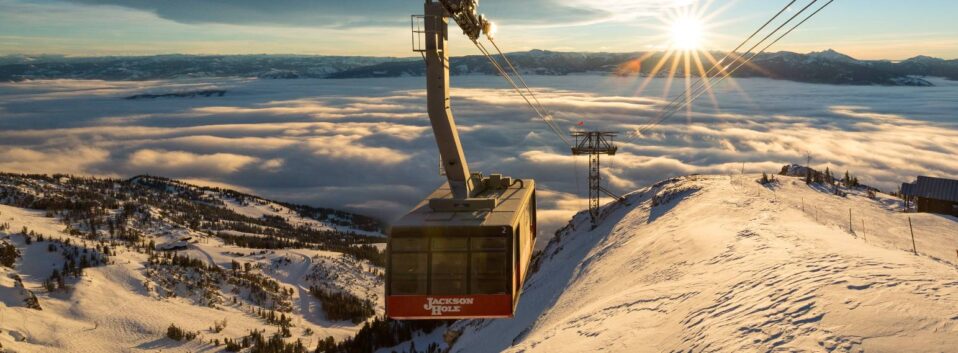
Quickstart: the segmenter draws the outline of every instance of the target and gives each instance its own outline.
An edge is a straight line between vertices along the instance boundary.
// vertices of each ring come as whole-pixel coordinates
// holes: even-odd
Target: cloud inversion
[[[238,80],[155,82],[48,81],[0,85],[0,170],[14,172],[75,173],[125,177],[148,173],[215,185],[232,186],[282,200],[349,209],[393,220],[445,180],[439,175],[437,152],[426,113],[422,78],[355,80]],[[822,86],[758,79],[738,80],[746,95],[729,86],[717,89],[718,109],[707,99],[696,104],[693,114],[680,116],[636,138],[620,134],[618,156],[603,159],[603,183],[622,194],[668,177],[695,173],[714,174],[775,172],[785,163],[803,163],[808,152],[815,167],[855,173],[865,183],[889,190],[919,174],[956,177],[958,168],[953,151],[958,150],[958,125],[952,115],[958,108],[958,83],[937,80],[934,88]],[[560,226],[575,212],[585,207],[586,159],[569,157],[568,149],[495,77],[455,77],[453,107],[471,169],[538,180],[542,228],[546,234]],[[665,102],[666,94],[635,98],[635,79],[592,76],[570,77],[530,77],[530,81],[563,128],[570,129],[583,120],[586,128],[627,132],[649,120]],[[143,92],[183,91],[201,87],[227,89],[225,97],[186,99],[126,100],[121,97]],[[645,92],[662,92],[664,84],[655,80]]]

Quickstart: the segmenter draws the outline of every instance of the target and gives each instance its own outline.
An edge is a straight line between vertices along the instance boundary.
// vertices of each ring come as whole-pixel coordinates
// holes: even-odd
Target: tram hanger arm
[[[432,18],[425,23],[426,32],[433,34],[426,36],[425,42],[426,46],[425,55],[427,70],[427,109],[453,199],[469,201],[482,183],[482,178],[470,172],[451,110],[451,101],[449,93],[449,74],[447,42],[448,38],[445,18],[451,17],[474,42],[483,33],[487,33],[492,24],[477,13],[478,0],[425,0],[425,18]],[[475,202],[484,204],[489,200],[475,200]],[[458,204],[463,201],[453,201]]]
[[[485,19],[484,15],[478,13],[478,0],[438,0],[463,31],[465,35],[474,41],[478,40],[480,35],[484,34],[491,37],[495,30],[495,26],[492,22]]]

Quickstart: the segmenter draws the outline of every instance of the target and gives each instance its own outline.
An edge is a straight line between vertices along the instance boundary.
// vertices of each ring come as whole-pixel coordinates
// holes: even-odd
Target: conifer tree
[[[52,276],[43,282],[43,286],[48,292],[52,292],[56,289],[55,286]]]
[[[178,327],[174,324],[171,324],[168,328],[166,336],[171,339],[178,341],[181,341],[184,337],[184,335],[183,330]]]

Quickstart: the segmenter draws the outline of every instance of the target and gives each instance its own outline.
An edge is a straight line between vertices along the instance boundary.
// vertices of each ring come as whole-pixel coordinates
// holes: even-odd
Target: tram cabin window
[[[455,231],[446,230],[430,237],[393,237],[391,247],[391,261],[392,277],[390,287],[392,295],[424,295],[508,294],[511,290],[511,253],[510,248],[513,232],[507,232],[508,236],[483,236],[479,234],[472,236],[448,236]],[[496,229],[496,234],[500,234],[501,230]]]

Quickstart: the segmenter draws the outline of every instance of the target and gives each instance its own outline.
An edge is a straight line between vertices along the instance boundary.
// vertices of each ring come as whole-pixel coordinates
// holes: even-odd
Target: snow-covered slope
[[[836,196],[821,186],[807,186],[800,178],[782,177],[768,188],[756,182],[757,176],[693,176],[666,181],[628,196],[628,205],[609,205],[604,208],[605,220],[597,229],[591,230],[586,215],[581,213],[545,249],[537,264],[538,270],[527,282],[514,320],[458,321],[451,330],[462,332],[451,352],[747,352],[751,351],[886,352],[958,352],[958,219],[943,216],[899,213],[897,199],[881,194],[869,199],[867,191],[848,190],[848,197]],[[919,256],[913,255],[907,217],[912,217]],[[853,227],[849,231],[849,210]]]
[[[317,231],[327,231],[364,236],[380,237],[384,235],[384,225],[377,220],[367,217],[333,209],[290,204],[266,199],[260,197],[231,190],[198,186],[171,179],[152,176],[137,176],[127,181],[128,184],[161,190],[171,195],[189,198],[195,202],[200,202],[222,206],[236,214],[255,219],[275,219],[280,220],[292,227],[304,227]]]
[[[338,232],[380,237],[384,236],[381,230],[366,230],[348,226],[352,221],[352,215],[343,213],[339,218],[334,214],[327,216],[324,220],[320,220],[310,217],[305,217],[299,212],[291,208],[280,203],[258,198],[247,198],[239,201],[233,198],[224,199],[224,206],[235,213],[252,218],[276,217],[285,219],[288,224],[295,226],[303,226],[318,230],[334,231]]]
[[[514,319],[461,321],[439,330],[409,333],[419,351],[437,343],[453,352],[704,352],[809,351],[958,352],[958,218],[926,214],[901,213],[898,199],[864,189],[842,189],[843,197],[820,185],[806,185],[801,178],[780,176],[775,184],[760,185],[753,176],[692,176],[665,181],[627,196],[628,203],[604,206],[602,225],[590,230],[587,214],[578,213],[537,256]],[[369,261],[317,246],[256,249],[226,243],[230,237],[267,238],[284,223],[263,223],[264,234],[232,230],[209,231],[234,216],[215,209],[246,214],[245,222],[283,218],[296,222],[286,204],[250,198],[224,198],[235,205],[201,211],[218,221],[196,228],[155,201],[147,202],[127,218],[121,217],[128,187],[138,191],[140,199],[161,197],[131,185],[108,180],[20,180],[8,175],[7,191],[34,192],[37,183],[52,183],[37,200],[66,191],[55,187],[91,188],[118,185],[111,196],[121,204],[90,203],[118,229],[116,239],[99,226],[92,232],[81,213],[61,210],[50,212],[0,205],[0,242],[16,247],[20,255],[11,268],[0,265],[0,348],[21,352],[121,352],[126,351],[221,352],[224,340],[249,337],[251,330],[264,330],[267,336],[281,329],[263,315],[272,309],[290,319],[288,343],[298,340],[310,351],[329,335],[339,342],[383,331],[395,339],[397,327],[367,330],[362,322],[328,320],[322,301],[312,295],[310,288],[368,299],[374,315],[382,315],[382,268]],[[51,271],[66,266],[68,249],[86,255],[108,253],[108,262],[87,267],[81,276],[66,277],[65,288],[48,289]],[[178,254],[191,263],[177,265],[141,246],[149,240],[183,242]],[[227,191],[180,189],[172,183],[165,191],[196,202],[233,195]],[[191,341],[175,341],[165,336],[170,323],[199,336]],[[408,352],[410,341],[381,347],[377,352]],[[137,242],[123,241],[127,228],[140,231]],[[909,217],[914,230],[917,255],[913,253]],[[248,279],[259,281],[262,291],[242,282]],[[441,341],[457,336],[451,348]]]
[[[379,241],[378,221],[350,213],[277,202],[229,190],[199,187],[167,179],[142,177],[127,181],[79,177],[0,174],[0,352],[124,352],[128,351],[223,352],[226,340],[245,341],[255,330],[268,338],[277,333],[291,347],[283,352],[303,353],[330,337],[338,342],[351,338],[368,322],[384,313],[382,254],[369,244]],[[170,324],[197,335],[195,339],[178,341],[166,337]],[[334,299],[320,298],[312,289],[317,288]],[[363,311],[337,308],[349,304]],[[332,310],[341,318],[330,317]]]
[[[63,261],[47,251],[48,241],[33,240],[31,245],[26,245],[22,236],[15,231],[0,231],[0,241],[15,243],[24,254],[13,269],[0,267],[0,346],[15,352],[100,352],[155,351],[176,352],[219,351],[225,347],[208,344],[212,340],[238,339],[253,330],[265,330],[269,334],[279,329],[256,315],[257,306],[250,303],[232,303],[228,299],[215,306],[199,305],[184,287],[170,289],[177,295],[168,295],[161,281],[147,270],[147,256],[126,247],[118,247],[112,264],[87,269],[82,277],[67,279],[69,289],[49,292],[41,285],[51,270],[61,266]],[[307,249],[265,251],[224,245],[214,238],[206,238],[180,253],[197,258],[205,258],[227,269],[231,260],[253,264],[253,268],[293,290],[291,297],[293,308],[288,314],[292,319],[290,342],[298,339],[311,348],[317,340],[330,336],[340,340],[352,337],[363,324],[327,320],[321,310],[321,303],[309,295],[308,287],[319,283],[374,300],[377,314],[382,315],[382,298],[374,294],[382,292],[382,281],[369,271],[381,271],[365,262],[349,258],[340,253]],[[37,233],[83,242],[81,238],[61,233],[63,225],[39,212],[0,205],[0,220],[16,230],[26,227]],[[189,342],[178,342],[164,337],[170,323],[199,334],[199,338]],[[337,266],[338,275],[349,279],[310,276],[315,272],[327,272],[331,266],[325,263],[345,262],[353,267]],[[38,297],[42,311],[29,308],[22,301],[34,293]],[[226,326],[220,333],[211,330],[217,321],[226,321]],[[11,277],[15,274],[22,278],[23,287],[17,286]],[[175,282],[188,287],[188,280],[178,277]],[[224,291],[223,296],[236,294]]]

